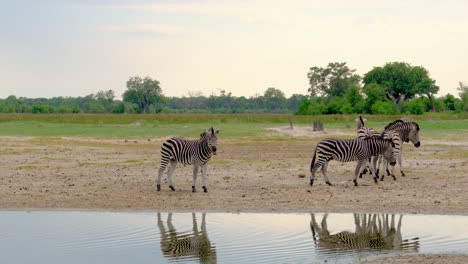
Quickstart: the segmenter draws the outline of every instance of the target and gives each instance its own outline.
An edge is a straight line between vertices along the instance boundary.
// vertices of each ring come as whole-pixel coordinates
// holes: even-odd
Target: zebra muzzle
[[[421,145],[419,141],[413,145],[416,147],[420,147],[420,145]]]
[[[213,146],[212,147],[213,154],[215,154],[216,156],[217,147]]]

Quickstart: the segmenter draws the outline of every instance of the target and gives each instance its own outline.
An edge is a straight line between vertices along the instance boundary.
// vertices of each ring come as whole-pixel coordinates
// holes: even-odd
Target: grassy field
[[[235,114],[231,115],[211,114],[169,114],[147,115],[79,114],[40,115],[34,114],[0,114],[0,135],[7,136],[38,136],[45,137],[64,136],[112,138],[164,137],[170,135],[185,137],[196,137],[204,130],[212,126],[221,130],[224,138],[239,137],[252,137],[267,132],[267,128],[285,126],[289,126],[289,119],[293,122],[294,126],[310,126],[314,120],[322,120],[326,129],[354,131],[355,127],[354,119],[356,115],[301,116],[278,114]],[[449,133],[462,137],[468,134],[468,115],[462,114],[431,113],[423,116],[406,116],[399,115],[391,116],[377,115],[367,116],[368,121],[367,126],[380,130],[388,123],[397,119],[402,118],[417,121],[422,130],[421,134],[441,139]]]

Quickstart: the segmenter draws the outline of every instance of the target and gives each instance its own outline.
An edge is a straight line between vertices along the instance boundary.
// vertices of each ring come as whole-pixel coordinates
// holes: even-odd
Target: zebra
[[[339,139],[325,139],[320,141],[316,146],[310,168],[311,172],[310,180],[310,184],[312,187],[315,177],[315,172],[322,166],[322,171],[326,184],[332,185],[328,179],[326,172],[329,160],[335,160],[343,162],[358,161],[357,164],[353,181],[355,186],[358,186],[357,178],[363,164],[368,161],[370,157],[380,154],[382,154],[393,166],[396,161],[393,152],[394,145],[392,140],[374,137],[372,138],[367,138],[363,140],[359,139],[351,139],[347,140]],[[375,174],[375,167],[372,171],[374,177],[374,181],[377,182],[377,178]]]
[[[413,250],[417,251],[419,247],[419,237],[403,240],[401,232],[402,218],[401,214],[396,228],[395,225],[395,216],[393,213],[389,219],[389,214],[354,214],[355,232],[343,231],[332,235],[328,229],[327,220],[328,214],[325,213],[319,226],[316,220],[314,213],[311,213],[311,219],[310,226],[314,243],[318,247],[333,251],[341,250],[388,249]]]
[[[171,138],[166,140],[161,147],[161,165],[159,169],[157,183],[157,191],[161,191],[161,177],[165,170],[168,164],[170,164],[167,174],[169,184],[169,188],[173,191],[175,191],[172,179],[172,174],[176,167],[177,163],[181,163],[185,165],[193,165],[193,177],[192,192],[196,192],[195,185],[199,166],[201,167],[202,177],[202,187],[205,193],[207,192],[206,181],[206,177],[207,163],[210,159],[212,155],[216,155],[217,147],[217,135],[220,130],[214,130],[212,126],[211,128],[201,134],[199,140],[188,140],[180,138]]]
[[[386,133],[398,133],[401,139],[400,143],[401,147],[398,154],[397,159],[399,166],[401,175],[406,176],[402,168],[402,148],[403,142],[412,142],[417,149],[421,144],[419,138],[419,133],[420,129],[419,125],[415,122],[405,122],[402,120],[397,120],[385,126],[384,131]],[[387,167],[387,174],[389,174]]]
[[[185,232],[177,232],[177,231],[172,222],[172,213],[168,213],[167,220],[167,231],[160,213],[157,214],[159,232],[161,237],[160,240],[161,248],[163,255],[173,260],[183,260],[189,257],[199,259],[199,263],[217,263],[216,248],[211,242],[208,236],[206,226],[205,213],[202,213],[201,228],[199,231],[195,213],[192,213],[192,232],[189,233]]]

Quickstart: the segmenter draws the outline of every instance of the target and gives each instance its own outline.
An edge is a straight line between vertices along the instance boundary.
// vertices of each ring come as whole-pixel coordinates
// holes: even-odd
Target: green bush
[[[422,115],[425,111],[425,104],[423,99],[417,98],[417,99],[409,101],[406,101],[403,105],[403,112],[406,113],[418,115]]]
[[[398,113],[396,104],[392,103],[394,102],[386,101],[378,101],[374,103],[371,108],[372,114],[387,114],[389,115],[396,114]]]

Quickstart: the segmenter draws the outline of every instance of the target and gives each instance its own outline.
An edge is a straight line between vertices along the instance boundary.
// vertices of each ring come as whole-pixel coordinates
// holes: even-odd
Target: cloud
[[[174,35],[179,34],[183,32],[183,28],[179,26],[168,24],[128,24],[126,25],[104,25],[99,27],[99,30],[106,31],[117,32],[140,33],[150,33],[168,35]]]

